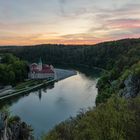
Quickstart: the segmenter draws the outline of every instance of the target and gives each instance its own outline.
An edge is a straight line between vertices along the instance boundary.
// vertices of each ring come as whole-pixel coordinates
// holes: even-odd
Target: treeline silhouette
[[[69,65],[75,65],[75,66],[79,65],[83,66],[85,65],[90,67],[94,67],[93,66],[102,68],[110,70],[112,67],[116,66],[117,61],[121,61],[121,59],[125,59],[124,61],[128,61],[126,59],[129,59],[129,63],[130,65],[135,62],[133,61],[138,61],[139,58],[138,58],[140,46],[140,39],[123,39],[125,40],[114,41],[102,43],[94,45],[78,45],[80,46],[72,45],[66,45],[46,44],[42,45],[26,46],[13,46],[1,47],[0,52],[9,52],[14,54],[20,58],[27,60],[30,62],[38,62],[38,59],[41,57],[45,63],[57,64],[58,65],[62,64]],[[129,54],[127,54],[128,52],[129,50]]]

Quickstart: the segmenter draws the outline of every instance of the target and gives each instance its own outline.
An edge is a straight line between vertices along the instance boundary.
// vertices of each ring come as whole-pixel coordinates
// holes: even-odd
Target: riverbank
[[[64,66],[65,67],[66,65],[66,67],[70,66],[75,68],[79,67],[83,68],[87,68],[90,69],[88,68],[92,69],[96,69],[102,71],[106,73],[110,72],[109,71],[103,68],[94,66],[90,66],[85,64],[77,64],[67,63],[61,62],[60,64],[59,62],[59,67],[61,64],[62,68]]]
[[[76,75],[78,73],[76,71],[72,70],[61,69],[55,68],[56,78],[55,77],[56,81],[65,79],[72,76]]]
[[[45,85],[47,85],[56,81],[62,80],[75,75],[77,74],[76,71],[69,70],[59,69],[55,69],[56,74],[55,79],[49,80],[29,80],[20,84],[19,84],[15,87],[10,90],[11,91],[7,90],[0,93],[0,100],[15,96],[21,94],[29,92],[31,92],[31,91],[41,87]]]

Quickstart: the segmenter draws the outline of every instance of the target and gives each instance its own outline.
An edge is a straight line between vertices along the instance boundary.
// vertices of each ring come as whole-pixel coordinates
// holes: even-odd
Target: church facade
[[[42,61],[41,58],[38,64],[36,63],[31,64],[29,67],[30,70],[28,75],[29,79],[54,79],[55,77],[55,71],[53,66],[52,65],[42,64]]]

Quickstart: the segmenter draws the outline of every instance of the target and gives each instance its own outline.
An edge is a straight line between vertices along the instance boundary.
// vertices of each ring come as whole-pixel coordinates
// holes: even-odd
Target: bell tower
[[[38,65],[38,68],[41,72],[42,68],[42,59],[40,57]]]

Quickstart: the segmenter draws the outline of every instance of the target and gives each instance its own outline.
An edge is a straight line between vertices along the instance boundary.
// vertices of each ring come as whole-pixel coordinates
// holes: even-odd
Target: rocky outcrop
[[[133,98],[139,95],[140,95],[140,76],[134,75],[131,74],[131,76],[130,74],[124,82],[124,86],[125,84],[124,89],[121,90],[121,96],[123,96],[127,98]]]
[[[0,140],[33,140],[32,131],[31,127],[24,122],[21,121],[19,117],[11,117],[13,118],[4,117],[2,116],[6,116],[2,114],[1,121],[2,126],[0,130]]]

